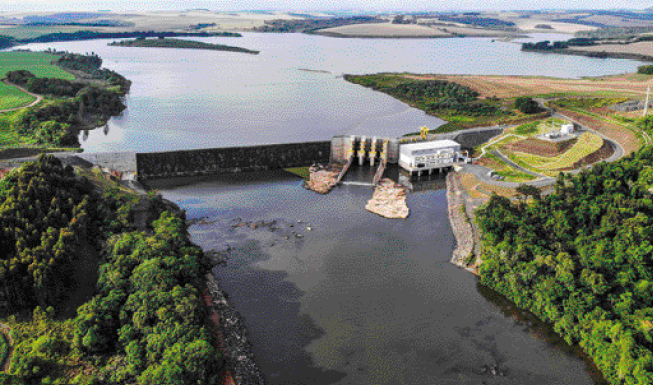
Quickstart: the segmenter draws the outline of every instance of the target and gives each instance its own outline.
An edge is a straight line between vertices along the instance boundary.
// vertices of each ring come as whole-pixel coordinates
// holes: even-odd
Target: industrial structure
[[[429,176],[436,169],[440,172],[445,168],[449,168],[465,159],[461,150],[461,145],[453,140],[437,140],[432,141],[408,144],[403,144],[400,146],[399,165],[411,175],[416,174],[421,177],[422,172],[428,172]]]

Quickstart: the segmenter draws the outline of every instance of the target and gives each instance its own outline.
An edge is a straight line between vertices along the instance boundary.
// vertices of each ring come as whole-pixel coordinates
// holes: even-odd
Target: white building
[[[563,124],[560,131],[561,135],[568,135],[574,132],[574,125],[572,124]]]
[[[416,172],[419,176],[424,170],[430,173],[435,169],[449,168],[461,160],[461,145],[453,140],[437,140],[435,141],[423,142],[411,144],[401,144],[399,150],[399,165],[411,174]]]

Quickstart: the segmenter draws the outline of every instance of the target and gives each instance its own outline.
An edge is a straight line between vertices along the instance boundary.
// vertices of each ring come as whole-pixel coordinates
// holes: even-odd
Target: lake
[[[95,130],[79,137],[84,150],[93,152],[132,151],[143,152],[293,142],[330,139],[333,135],[352,134],[396,137],[424,126],[435,128],[444,122],[385,95],[348,83],[338,76],[344,73],[359,74],[382,72],[531,75],[573,78],[634,71],[638,62],[620,59],[594,59],[585,57],[521,52],[519,44],[494,41],[488,38],[406,39],[347,39],[298,34],[274,34],[244,33],[242,38],[198,38],[205,42],[233,45],[261,51],[259,55],[214,51],[116,47],[106,46],[111,40],[103,40],[27,45],[32,50],[51,48],[81,53],[95,52],[103,58],[105,66],[126,76],[134,83],[126,100],[128,108],[122,116],[111,119],[107,130]],[[568,35],[537,34],[529,40],[568,40]]]

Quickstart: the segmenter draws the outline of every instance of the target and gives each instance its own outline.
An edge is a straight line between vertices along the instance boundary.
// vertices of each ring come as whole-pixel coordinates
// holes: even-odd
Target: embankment
[[[330,159],[331,141],[326,141],[315,142],[220,148],[149,153],[142,153],[136,154],[137,177],[141,180],[183,176],[194,176],[246,171],[260,171],[284,168],[309,166],[314,163],[328,163]]]
[[[232,383],[238,385],[262,385],[267,383],[254,359],[243,320],[239,313],[228,303],[226,295],[220,288],[219,284],[212,274],[207,274],[207,290],[209,297],[207,305],[222,347],[222,351],[226,359],[228,372],[225,381],[227,385]]]
[[[468,268],[467,264],[467,260],[473,252],[474,246],[474,237],[473,230],[468,217],[465,211],[465,203],[462,195],[458,188],[457,182],[454,173],[449,173],[446,178],[447,184],[447,194],[448,210],[450,222],[456,241],[456,245],[452,256],[451,263],[463,268]]]

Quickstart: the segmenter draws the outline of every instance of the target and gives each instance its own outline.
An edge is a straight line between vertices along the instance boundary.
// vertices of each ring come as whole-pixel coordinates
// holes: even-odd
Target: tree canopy
[[[505,295],[519,306],[529,310],[545,321],[553,324],[556,331],[570,344],[579,343],[590,356],[611,384],[653,384],[653,239],[653,170],[650,165],[653,160],[653,147],[648,147],[618,162],[599,164],[574,176],[563,174],[557,179],[554,192],[528,204],[514,204],[506,198],[493,196],[488,203],[477,211],[477,221],[483,233],[484,257],[480,270],[482,283]],[[522,194],[531,195],[537,192],[521,189]]]

